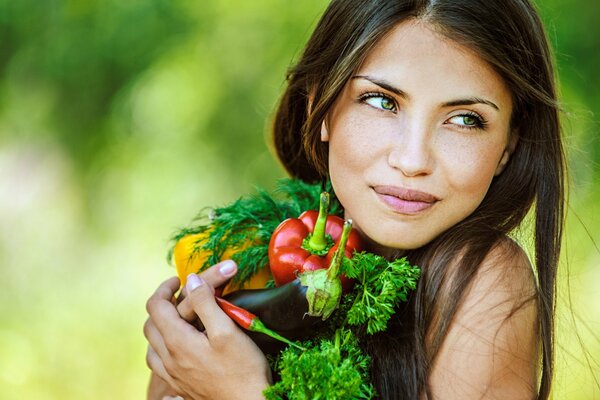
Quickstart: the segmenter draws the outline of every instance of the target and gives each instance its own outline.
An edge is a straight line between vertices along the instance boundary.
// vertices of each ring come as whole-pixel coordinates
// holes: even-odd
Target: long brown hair
[[[299,61],[287,74],[288,86],[281,99],[274,121],[274,141],[278,157],[291,175],[309,181],[321,180],[327,176],[327,144],[320,142],[321,124],[347,82],[362,64],[371,49],[398,23],[413,18],[424,20],[445,36],[472,49],[492,66],[505,81],[513,96],[512,129],[518,136],[518,144],[504,172],[495,178],[486,196],[474,213],[423,247],[408,252],[409,259],[424,270],[416,292],[383,334],[377,335],[366,344],[366,349],[373,357],[373,380],[382,398],[416,399],[428,390],[427,381],[430,368],[464,293],[487,254],[504,237],[519,225],[533,206],[535,211],[535,259],[539,329],[541,345],[541,378],[537,399],[547,399],[550,393],[553,370],[553,342],[556,274],[562,234],[564,193],[564,156],[561,142],[553,63],[546,36],[537,12],[528,0],[333,0],[320,20]],[[454,279],[446,280],[447,266],[456,261],[457,253],[462,255]],[[426,335],[434,336],[425,346]]]

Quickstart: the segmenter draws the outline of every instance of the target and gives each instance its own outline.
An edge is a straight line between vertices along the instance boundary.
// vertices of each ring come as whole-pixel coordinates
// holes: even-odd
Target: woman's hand
[[[188,282],[184,291],[187,295],[179,305],[175,306],[174,295],[179,287],[179,281],[176,277],[163,282],[147,302],[149,317],[144,327],[144,332],[149,344],[147,355],[147,362],[153,373],[169,385],[175,393],[189,399],[244,399],[262,398],[262,392],[271,380],[270,371],[265,357],[251,339],[219,308],[214,299],[214,288],[226,282],[236,271],[236,265],[229,260],[216,265],[205,271],[199,277],[193,274],[188,277]],[[198,318],[207,330],[199,332],[191,322]],[[157,393],[149,393],[149,398],[156,398]],[[156,390],[167,392],[164,387]]]

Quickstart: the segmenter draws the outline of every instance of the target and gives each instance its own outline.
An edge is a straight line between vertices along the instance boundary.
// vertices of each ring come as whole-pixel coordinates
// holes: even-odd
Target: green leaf
[[[400,303],[407,300],[409,291],[415,289],[417,281],[420,275],[420,269],[410,265],[405,258],[398,259],[391,262],[380,256],[372,253],[363,252],[355,253],[353,257],[342,264],[342,270],[349,277],[357,281],[351,295],[353,299],[352,304],[347,311],[347,321],[349,325],[366,325],[368,335],[387,329],[387,323]]]
[[[266,398],[271,400],[278,399],[312,400],[325,399],[372,399],[375,395],[375,391],[369,380],[369,374],[370,358],[363,353],[358,344],[358,339],[349,329],[337,329],[333,339],[322,339],[316,344],[308,342],[303,346],[309,348],[305,352],[289,347],[281,353],[276,367],[282,379],[264,391]]]

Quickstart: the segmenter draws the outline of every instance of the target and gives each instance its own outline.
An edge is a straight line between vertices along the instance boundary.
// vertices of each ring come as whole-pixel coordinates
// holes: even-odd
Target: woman
[[[551,56],[539,17],[528,0],[380,0],[333,0],[317,26],[298,64],[292,70],[275,118],[274,139],[278,156],[291,175],[310,181],[329,177],[346,213],[369,242],[370,250],[390,258],[405,256],[424,271],[417,289],[405,308],[398,311],[385,333],[374,336],[365,346],[373,360],[372,379],[381,398],[390,399],[548,399],[552,382],[555,279],[563,224],[563,158]],[[154,375],[149,394],[152,399],[170,391],[191,398],[258,398],[271,379],[265,358],[249,339],[214,304],[211,289],[235,273],[235,265],[224,264],[202,273],[202,280],[188,279],[188,297],[178,308],[184,319],[201,318],[207,332],[198,332],[179,315],[170,300],[179,283],[175,278],[162,284],[148,302],[149,319],[144,330],[150,344],[147,359]],[[506,236],[519,226],[534,204],[534,268],[521,248]]]

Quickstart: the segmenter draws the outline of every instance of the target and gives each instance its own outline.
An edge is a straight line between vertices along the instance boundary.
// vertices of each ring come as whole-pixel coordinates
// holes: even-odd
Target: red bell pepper
[[[306,211],[297,218],[290,218],[282,222],[275,230],[271,236],[268,253],[270,268],[277,287],[292,281],[302,272],[328,268],[339,243],[343,231],[344,221],[341,217],[327,215],[329,204],[329,193],[323,192],[320,198],[319,212],[312,210]],[[363,247],[362,239],[356,230],[352,229],[345,247],[345,256],[351,258],[355,251],[362,251]],[[350,290],[353,282],[341,274],[340,278],[344,291]]]

